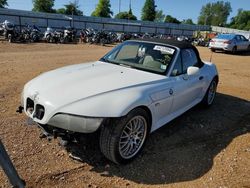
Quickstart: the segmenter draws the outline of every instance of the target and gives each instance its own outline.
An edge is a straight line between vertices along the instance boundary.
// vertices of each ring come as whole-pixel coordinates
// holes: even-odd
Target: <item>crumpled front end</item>
[[[52,103],[41,97],[40,97],[38,92],[32,93],[33,94],[26,92],[28,91],[23,91],[21,98],[21,104],[26,115],[30,118],[35,122],[39,124],[45,125],[45,124],[68,131],[76,132],[81,133],[91,133],[96,131],[100,126],[103,120],[103,118],[88,117],[80,116],[76,114],[57,113],[56,110],[57,111],[55,107]]]

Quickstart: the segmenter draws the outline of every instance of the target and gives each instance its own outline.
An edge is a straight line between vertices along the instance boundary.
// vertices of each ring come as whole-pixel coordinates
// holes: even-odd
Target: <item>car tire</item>
[[[46,42],[49,43],[51,42],[51,35],[46,35]]]
[[[236,54],[237,52],[237,46],[234,46],[232,50],[232,54]]]
[[[212,48],[211,49],[212,52],[216,52],[216,50]]]
[[[13,35],[12,34],[8,34],[8,42],[11,43],[13,42]]]
[[[61,44],[67,43],[67,39],[63,37],[60,37],[59,40]]]
[[[125,116],[120,118],[116,118],[108,119],[104,124],[101,129],[100,138],[100,148],[105,157],[117,164],[125,164],[132,160],[139,154],[142,149],[144,145],[150,129],[150,121],[148,113],[144,109],[140,108],[136,108],[130,112]]]
[[[203,107],[209,107],[213,104],[216,94],[217,87],[218,83],[218,79],[216,78],[214,78],[211,82],[202,101],[201,100],[201,105],[202,103]]]

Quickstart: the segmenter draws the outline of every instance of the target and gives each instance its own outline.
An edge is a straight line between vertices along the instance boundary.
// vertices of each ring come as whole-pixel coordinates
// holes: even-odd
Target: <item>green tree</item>
[[[214,3],[209,3],[202,7],[202,8],[200,12],[200,16],[198,18],[198,24],[205,25],[224,26],[226,25],[227,19],[229,15],[232,10],[230,2],[218,1]]]
[[[155,19],[154,21],[159,22],[164,22],[165,17],[166,17],[162,10],[156,10],[156,14]]]
[[[142,13],[141,20],[146,21],[154,21],[156,17],[156,8],[155,1],[153,0],[146,0],[144,5],[142,9]]]
[[[70,15],[74,14],[72,15],[76,15],[80,16],[84,14],[83,13],[80,9],[79,11],[79,5],[78,1],[73,1],[75,2],[68,2],[70,3],[63,6],[66,8],[61,8],[56,11],[57,13],[62,14]]]
[[[169,23],[173,23],[180,24],[181,22],[177,19],[171,16],[172,15],[167,15],[165,18],[165,22]]]
[[[242,30],[250,30],[250,11],[245,11],[241,9],[239,9],[237,15],[231,19],[231,21],[229,25],[229,27]]]
[[[110,18],[113,14],[113,13],[110,8],[111,8],[110,0],[99,0],[98,4],[96,8],[92,13],[91,16],[100,17],[108,17]]]
[[[7,0],[0,0],[0,8],[5,8],[5,6],[8,6]]]
[[[39,12],[45,12],[52,13],[56,12],[53,8],[54,4],[54,0],[32,0],[33,4],[33,8],[32,11]]]
[[[137,18],[134,14],[133,16],[132,9],[130,8],[131,9],[127,12],[128,11],[118,13],[115,17],[115,18],[122,19],[133,20],[137,20]]]
[[[57,9],[56,12],[56,13],[61,14],[66,14],[66,9],[64,8],[59,8],[61,9]]]
[[[185,19],[180,23],[193,25],[195,24],[193,22],[192,19],[186,19],[185,21]]]

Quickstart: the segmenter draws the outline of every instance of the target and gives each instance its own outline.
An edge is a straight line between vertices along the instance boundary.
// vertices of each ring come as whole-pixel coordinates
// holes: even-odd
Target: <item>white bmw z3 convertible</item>
[[[24,87],[21,98],[21,105],[18,112],[24,111],[26,115],[39,125],[47,135],[52,135],[67,138],[72,138],[75,134],[100,132],[100,148],[103,154],[109,159],[117,164],[126,163],[135,158],[142,149],[149,134],[185,112],[200,102],[205,106],[210,106],[213,102],[216,94],[216,90],[218,82],[218,73],[215,65],[209,62],[203,62],[200,58],[198,51],[195,47],[188,43],[169,40],[151,39],[153,40],[133,40],[127,41],[117,46],[98,61],[68,66],[47,72],[42,74],[28,82]]]

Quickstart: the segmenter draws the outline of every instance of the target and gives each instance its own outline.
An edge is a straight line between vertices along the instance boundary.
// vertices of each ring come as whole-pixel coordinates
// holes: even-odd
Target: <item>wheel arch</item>
[[[217,75],[215,75],[213,79],[215,79],[217,84],[219,83],[219,76]]]
[[[140,108],[141,109],[145,110],[149,116],[149,127],[148,127],[150,132],[152,125],[152,113],[150,109],[146,106],[144,105],[140,105],[142,106],[139,106],[133,109],[133,110],[136,109]]]
[[[137,109],[141,109],[144,110],[148,115],[149,121],[148,132],[149,130],[149,134],[152,127],[153,119],[151,110],[146,106],[145,105],[141,105],[139,106],[138,106],[130,110],[125,116],[126,116],[132,111]],[[107,123],[112,119],[116,119],[118,120],[120,118],[125,117],[123,116],[121,117],[113,117],[107,118],[109,117],[105,118],[105,119],[102,124],[102,126],[106,126],[110,123]]]

